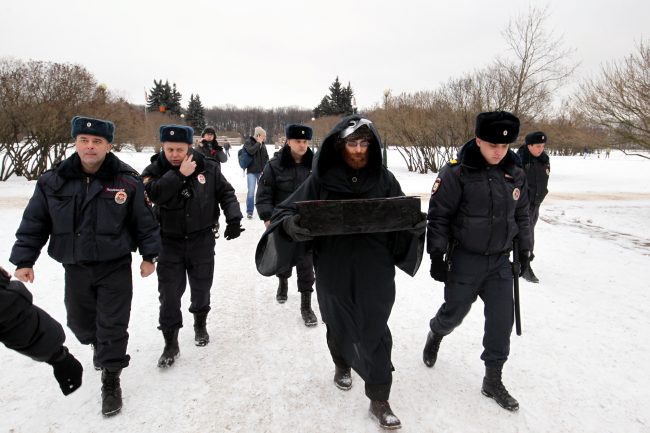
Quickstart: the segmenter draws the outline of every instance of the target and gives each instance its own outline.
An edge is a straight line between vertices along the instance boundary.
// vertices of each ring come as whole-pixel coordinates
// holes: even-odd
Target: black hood
[[[328,134],[323,141],[318,152],[315,157],[314,170],[315,176],[322,175],[331,168],[338,165],[346,165],[340,149],[337,145],[339,139],[339,135],[348,125],[349,121],[362,119],[364,116],[356,115],[351,115],[343,118]],[[377,170],[382,167],[381,143],[379,134],[372,123],[368,126],[375,139],[371,141],[368,152],[369,152],[368,168],[371,170]]]
[[[462,166],[473,169],[479,169],[488,166],[488,163],[482,155],[475,139],[472,139],[462,146],[458,153],[457,159]],[[521,161],[515,152],[510,149],[498,165],[503,167],[506,171],[511,172],[515,166],[521,167]]]

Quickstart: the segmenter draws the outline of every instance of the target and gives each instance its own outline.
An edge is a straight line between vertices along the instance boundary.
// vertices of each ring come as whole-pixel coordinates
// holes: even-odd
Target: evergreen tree
[[[314,109],[314,117],[318,118],[319,117],[331,115],[348,115],[353,113],[352,100],[354,93],[349,82],[347,87],[342,87],[338,77],[338,75],[335,80],[329,88],[330,94],[323,97],[320,104]]]
[[[176,84],[174,83],[172,88],[167,80],[163,85],[162,80],[156,81],[154,78],[154,87],[150,90],[147,101],[147,111],[152,112],[159,112],[168,113],[180,116],[182,109],[180,104],[182,96],[176,89]]]
[[[200,98],[198,94],[195,96],[191,94],[189,103],[187,109],[187,113],[186,120],[189,125],[197,132],[197,135],[205,128],[206,124],[204,114],[204,108],[201,102]]]

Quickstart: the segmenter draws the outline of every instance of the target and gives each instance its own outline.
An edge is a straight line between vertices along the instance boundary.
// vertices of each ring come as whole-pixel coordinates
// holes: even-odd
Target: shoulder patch
[[[459,162],[455,159],[451,159],[448,164],[451,166],[457,165],[458,163]]]
[[[437,191],[442,181],[442,180],[439,176],[434,182],[433,187],[432,185],[431,195],[434,195]]]

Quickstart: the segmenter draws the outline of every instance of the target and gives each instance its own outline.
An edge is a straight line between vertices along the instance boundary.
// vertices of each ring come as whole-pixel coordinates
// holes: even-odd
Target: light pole
[[[384,108],[385,120],[386,124],[388,124],[387,120],[388,112],[387,112],[389,101],[391,95],[391,91],[388,88],[383,91],[384,97]],[[386,168],[387,166],[387,149],[388,145],[387,141],[388,141],[387,137],[388,135],[386,131],[383,144],[383,163]]]
[[[315,122],[316,118],[314,117],[311,118],[312,130],[312,143],[311,141],[312,147],[312,152],[315,152],[316,148],[316,133]]]

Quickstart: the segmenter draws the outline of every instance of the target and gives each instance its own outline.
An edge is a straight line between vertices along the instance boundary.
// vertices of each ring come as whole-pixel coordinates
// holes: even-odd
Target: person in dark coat
[[[517,153],[522,162],[527,179],[529,202],[529,214],[532,240],[532,244],[530,254],[530,261],[532,262],[534,258],[534,230],[539,217],[539,210],[542,203],[548,192],[548,182],[550,174],[550,160],[549,156],[544,149],[548,137],[543,131],[535,131],[526,135],[525,140],[525,144],[520,147]],[[530,264],[526,271],[522,275],[523,278],[532,283],[538,283],[539,279],[534,273]]]
[[[289,250],[311,242],[316,278],[316,289],[322,318],[327,328],[327,344],[335,365],[334,384],[345,391],[352,387],[351,368],[365,381],[365,392],[370,401],[369,413],[385,428],[399,428],[401,424],[388,403],[391,388],[393,366],[391,361],[392,337],[387,323],[395,300],[395,267],[406,253],[400,245],[409,245],[412,238],[423,245],[426,222],[424,218],[418,226],[404,231],[325,236],[312,237],[309,229],[301,226],[296,202],[311,200],[332,200],[371,199],[403,196],[399,182],[382,164],[380,138],[374,126],[368,119],[354,114],[341,120],[326,137],[315,159],[312,174],[294,193],[276,207],[271,223],[258,248],[275,235],[290,237],[293,241],[286,245]],[[420,248],[415,266],[411,275],[415,273],[422,252]],[[283,257],[287,252],[277,251]]]
[[[266,137],[266,131],[259,126],[254,129],[254,135],[248,138],[243,145],[245,151],[254,158],[246,170],[247,176],[247,187],[246,210],[247,218],[252,219],[254,209],[255,191],[258,181],[264,168],[269,160],[269,158],[265,143]]]
[[[513,320],[513,276],[509,256],[515,235],[519,238],[521,267],[524,271],[528,264],[531,239],[528,215],[528,200],[525,174],[519,164],[519,159],[509,146],[518,137],[519,119],[511,113],[501,111],[478,114],[476,122],[476,137],[465,144],[460,150],[457,158],[443,167],[433,185],[428,214],[427,250],[431,258],[431,275],[435,280],[445,283],[444,297],[445,301],[430,322],[430,329],[423,353],[424,363],[430,368],[435,364],[441,340],[459,326],[478,296],[484,301],[485,327],[482,359],[487,367],[481,393],[493,398],[503,407],[509,410],[518,410],[518,402],[508,393],[501,380],[502,368],[508,357]]]
[[[307,178],[311,173],[313,153],[309,146],[312,135],[312,129],[305,125],[291,124],[286,127],[285,133],[287,142],[273,157],[265,167],[259,180],[255,204],[259,216],[268,228],[272,214],[276,206],[290,196]],[[317,326],[317,319],[311,307],[311,295],[313,291],[314,275],[312,254],[310,250],[296,263],[297,282],[298,290],[301,294],[301,315],[306,326]],[[282,303],[287,302],[288,281],[292,273],[291,268],[278,274],[279,283],[276,295],[277,302]]]
[[[5,346],[31,358],[36,361],[49,363],[53,368],[55,377],[63,394],[67,396],[81,386],[83,369],[82,365],[68,350],[63,344],[65,340],[65,335],[61,324],[44,311],[32,303],[33,299],[31,294],[22,282],[16,281],[11,281],[9,273],[0,266],[0,340]]]
[[[242,216],[234,190],[222,174],[220,164],[210,158],[206,158],[191,147],[193,132],[191,127],[176,125],[164,125],[160,127],[161,152],[151,158],[152,163],[142,172],[148,195],[154,204],[160,224],[162,243],[157,273],[160,305],[159,328],[163,334],[165,344],[163,352],[158,361],[158,367],[165,368],[171,366],[179,355],[178,333],[183,324],[181,301],[188,278],[191,292],[191,304],[189,310],[194,316],[195,345],[204,346],[210,342],[205,323],[210,309],[210,290],[213,282],[215,237],[213,232],[220,215],[219,205],[223,209],[227,225],[224,235],[227,240],[238,238],[242,230],[240,223]]]
[[[113,123],[106,120],[77,116],[72,119],[72,136],[75,140],[75,153],[45,173],[38,179],[35,191],[28,204],[17,232],[10,260],[17,268],[15,275],[22,282],[33,282],[35,277],[33,268],[42,248],[49,239],[48,254],[63,265],[65,272],[65,303],[67,311],[67,324],[82,344],[90,344],[94,349],[94,367],[102,370],[102,414],[107,415],[118,413],[122,406],[120,376],[121,370],[129,365],[130,358],[127,354],[128,329],[133,291],[131,266],[132,254],[138,248],[143,258],[140,268],[141,277],[146,277],[153,273],[160,246],[159,228],[138,173],[110,152],[114,131]]]
[[[195,148],[205,156],[214,159],[220,163],[224,163],[227,161],[228,157],[222,146],[218,142],[216,139],[216,131],[214,127],[208,126],[201,132],[201,139]]]

